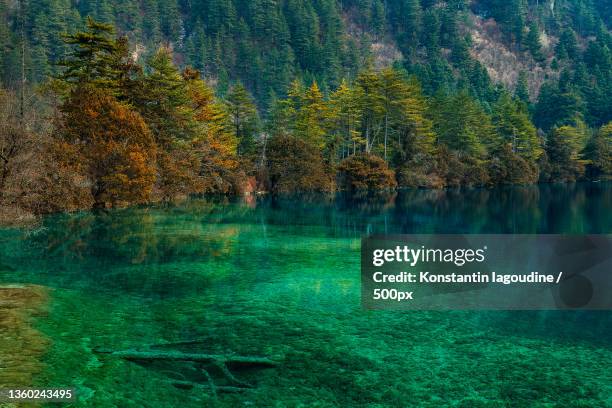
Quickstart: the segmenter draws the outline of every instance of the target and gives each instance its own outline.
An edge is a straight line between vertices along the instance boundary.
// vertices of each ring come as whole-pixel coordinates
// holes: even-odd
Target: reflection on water
[[[611,233],[611,183],[456,190],[412,190],[374,197],[326,197],[260,198],[256,200],[200,199],[177,205],[50,216],[36,231],[0,230],[0,281],[39,284],[52,288],[49,314],[39,320],[40,330],[53,342],[38,384],[77,387],[82,397],[76,406],[144,406],[198,406],[206,405],[303,406],[411,406],[416,399],[420,406],[504,406],[515,400],[520,407],[551,401],[578,401],[581,406],[611,406],[612,321],[610,313],[508,312],[363,312],[359,306],[359,238],[367,233]],[[260,373],[239,373],[258,385],[242,395],[221,395],[217,400],[203,391],[176,389],[167,382],[185,371],[168,373],[94,354],[95,346],[118,349],[198,339],[198,352],[234,353],[272,356],[282,361],[280,368]]]

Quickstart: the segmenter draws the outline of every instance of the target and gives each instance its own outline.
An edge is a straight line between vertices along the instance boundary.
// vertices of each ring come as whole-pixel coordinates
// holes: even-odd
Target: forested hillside
[[[608,0],[309,0],[124,0],[19,0],[0,0],[0,38],[3,120],[0,190],[2,200],[27,207],[33,212],[145,202],[187,194],[261,189],[278,192],[487,185],[607,178],[612,172],[612,62],[611,7]]]
[[[610,120],[610,34],[611,6],[607,0],[342,0],[197,0],[193,1],[173,0],[84,0],[76,2],[69,0],[3,0],[0,6],[3,30],[0,34],[3,81],[6,87],[19,79],[19,5],[23,5],[23,17],[27,39],[26,54],[29,79],[37,83],[58,70],[56,64],[69,52],[60,35],[84,28],[86,16],[115,25],[119,33],[128,35],[134,53],[142,58],[155,52],[162,43],[173,48],[177,64],[192,66],[217,82],[218,92],[224,93],[232,81],[239,80],[254,94],[261,106],[267,106],[273,95],[283,95],[291,81],[297,76],[307,83],[316,80],[324,92],[338,86],[343,78],[354,78],[360,69],[379,60],[388,64],[392,58],[420,79],[426,92],[432,94],[441,89],[468,88],[473,95],[483,102],[493,102],[498,96],[484,66],[473,58],[475,26],[480,19],[493,19],[502,41],[491,46],[508,47],[527,70],[544,69],[551,87],[561,89],[547,89],[546,98],[554,100],[568,82],[573,84],[575,95],[582,98],[588,122],[600,125]],[[539,117],[540,124],[547,126],[547,119]]]

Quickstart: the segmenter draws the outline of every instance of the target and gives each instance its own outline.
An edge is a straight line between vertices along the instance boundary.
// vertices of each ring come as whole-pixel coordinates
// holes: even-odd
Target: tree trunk
[[[140,361],[149,360],[182,361],[205,362],[217,363],[233,365],[247,365],[275,367],[278,363],[268,358],[263,357],[232,355],[217,355],[197,353],[186,353],[171,350],[165,351],[150,350],[145,351],[131,350],[111,351],[98,348],[97,352],[103,354],[107,354],[128,360],[136,360]]]
[[[20,0],[19,3],[20,23],[21,61],[21,72],[20,107],[20,123],[23,129],[24,124],[24,120],[25,90],[26,83],[25,64],[25,49],[26,45],[25,30],[25,21],[24,0]]]
[[[388,131],[388,113],[385,113],[385,125],[384,144],[384,160],[387,161],[387,149]]]

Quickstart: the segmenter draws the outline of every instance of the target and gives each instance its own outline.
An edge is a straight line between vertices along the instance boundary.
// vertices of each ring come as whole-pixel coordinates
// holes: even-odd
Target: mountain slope
[[[370,64],[378,67],[402,60],[405,69],[418,77],[427,93],[468,89],[487,109],[498,97],[497,82],[514,91],[521,75],[526,82],[531,100],[536,101],[543,83],[558,88],[557,78],[568,78],[579,98],[595,100],[599,107],[585,105],[583,114],[593,125],[604,123],[611,118],[605,112],[610,105],[611,65],[610,5],[608,0],[420,0],[192,0],[82,0],[75,2],[68,0],[3,0],[0,4],[0,49],[2,53],[1,77],[5,87],[13,87],[20,79],[19,11],[22,4],[27,38],[26,58],[29,82],[37,83],[57,72],[56,63],[65,57],[67,50],[61,34],[83,28],[86,16],[113,23],[121,34],[127,35],[141,58],[146,59],[162,44],[171,45],[179,65],[192,65],[217,84],[217,93],[224,94],[232,82],[239,80],[254,94],[260,106],[267,106],[272,97],[284,95],[291,81],[297,77],[308,83],[316,80],[324,93],[338,86],[343,78],[353,79],[359,70]]]

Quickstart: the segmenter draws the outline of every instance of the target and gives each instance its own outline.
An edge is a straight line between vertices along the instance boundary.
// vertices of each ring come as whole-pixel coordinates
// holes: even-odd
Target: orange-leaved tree
[[[91,184],[91,193],[96,206],[103,206],[145,202],[149,200],[156,178],[156,146],[150,131],[141,116],[103,90],[94,86],[84,85],[73,89],[61,108],[61,114],[58,127],[65,142],[75,147],[78,153],[85,172]]]
[[[195,70],[187,68],[183,74],[187,84],[187,91],[194,114],[194,118],[198,126],[197,135],[193,141],[193,146],[200,159],[200,174],[203,192],[227,193],[236,188],[238,165],[237,149],[238,141],[236,135],[232,133],[229,118],[223,106],[215,100],[213,91],[200,77],[199,73]]]

